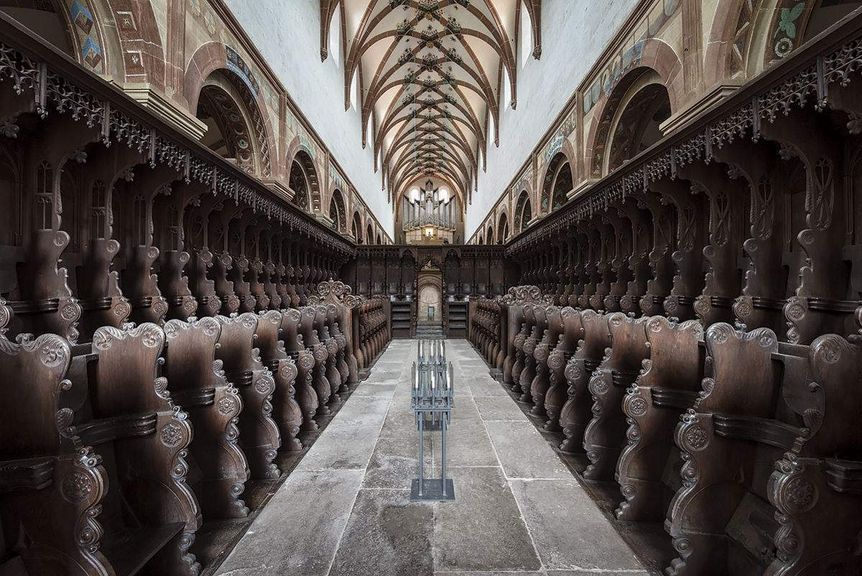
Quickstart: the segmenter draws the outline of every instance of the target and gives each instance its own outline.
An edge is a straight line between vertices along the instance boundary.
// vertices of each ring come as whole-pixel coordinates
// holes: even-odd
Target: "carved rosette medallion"
[[[628,413],[632,416],[638,417],[639,416],[643,416],[647,411],[648,406],[647,401],[642,397],[638,396],[630,400],[632,401],[628,402]]]
[[[692,424],[687,426],[685,431],[683,433],[683,438],[686,449],[693,451],[700,451],[706,448],[709,440],[709,435],[705,429],[698,424]]]
[[[801,476],[797,476],[789,479],[783,486],[781,490],[781,498],[785,508],[789,513],[800,514],[806,512],[813,507],[818,498],[817,488],[807,479]]]
[[[275,389],[275,385],[274,380],[271,375],[267,373],[268,374],[263,374],[258,377],[254,385],[256,391],[263,395],[268,395],[273,393]]]
[[[219,400],[217,404],[217,408],[220,414],[227,416],[233,413],[236,407],[236,403],[234,399],[226,397]]]
[[[574,358],[567,364],[565,371],[565,377],[570,382],[576,382],[583,378],[584,374],[584,369],[583,362]]]
[[[74,471],[67,476],[63,481],[61,487],[61,492],[63,496],[68,502],[76,504],[85,500],[90,494],[93,489],[92,480],[88,475],[80,471]]]
[[[39,353],[40,362],[45,366],[49,368],[55,368],[68,362],[70,352],[67,345],[58,337],[51,335],[37,339],[42,342]]]
[[[174,448],[180,445],[183,440],[183,433],[181,427],[177,424],[173,422],[170,422],[163,427],[160,433],[160,437],[163,444],[167,447]]]
[[[589,389],[592,394],[597,396],[601,396],[607,393],[608,389],[608,385],[605,376],[604,372],[597,372],[591,379],[589,385]]]

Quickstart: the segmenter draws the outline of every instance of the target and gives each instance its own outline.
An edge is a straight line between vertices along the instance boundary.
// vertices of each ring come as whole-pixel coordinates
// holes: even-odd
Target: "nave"
[[[567,467],[501,384],[489,376],[486,363],[466,340],[446,340],[447,359],[454,365],[455,398],[446,456],[456,492],[455,502],[410,502],[410,482],[418,472],[418,434],[410,406],[410,368],[416,357],[416,340],[394,340],[376,362],[368,379],[360,384],[218,570],[218,576],[243,576],[268,573],[306,576],[347,575],[518,574],[524,576],[646,575],[646,569]],[[434,450],[426,455],[426,470],[438,471],[440,451],[434,432],[424,433],[435,442]]]
[[[862,576],[862,32],[861,0],[0,0],[0,502],[0,576],[207,576],[243,573],[639,573],[669,576]],[[405,389],[415,338],[448,338],[458,394],[449,442],[456,501],[419,505],[403,500],[420,461]]]

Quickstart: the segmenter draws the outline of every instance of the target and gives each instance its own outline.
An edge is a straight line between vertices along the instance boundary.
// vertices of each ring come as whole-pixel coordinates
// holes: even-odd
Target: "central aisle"
[[[501,385],[489,376],[487,366],[466,340],[447,340],[447,355],[455,369],[455,404],[447,449],[449,472],[455,483],[456,502],[415,504],[409,500],[411,479],[417,476],[418,439],[410,406],[410,369],[416,353],[416,341],[395,340],[374,365],[369,379],[361,383],[258,517],[216,574],[223,576],[243,576],[263,574],[298,576],[354,575],[359,576],[514,573],[531,575],[566,576],[597,574],[605,576],[647,574],[622,539]],[[427,463],[439,477],[435,455],[428,455]]]

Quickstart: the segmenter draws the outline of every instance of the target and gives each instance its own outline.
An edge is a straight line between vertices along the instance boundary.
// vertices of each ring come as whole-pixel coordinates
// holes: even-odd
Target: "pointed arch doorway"
[[[416,329],[417,337],[428,336],[442,337],[443,321],[443,274],[440,268],[429,261],[420,271],[417,278],[417,316]]]

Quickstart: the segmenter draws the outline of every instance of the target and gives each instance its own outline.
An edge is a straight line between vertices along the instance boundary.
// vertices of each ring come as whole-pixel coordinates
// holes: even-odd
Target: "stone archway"
[[[441,269],[429,263],[421,269],[417,281],[417,325],[442,326],[443,318],[443,278]]]

